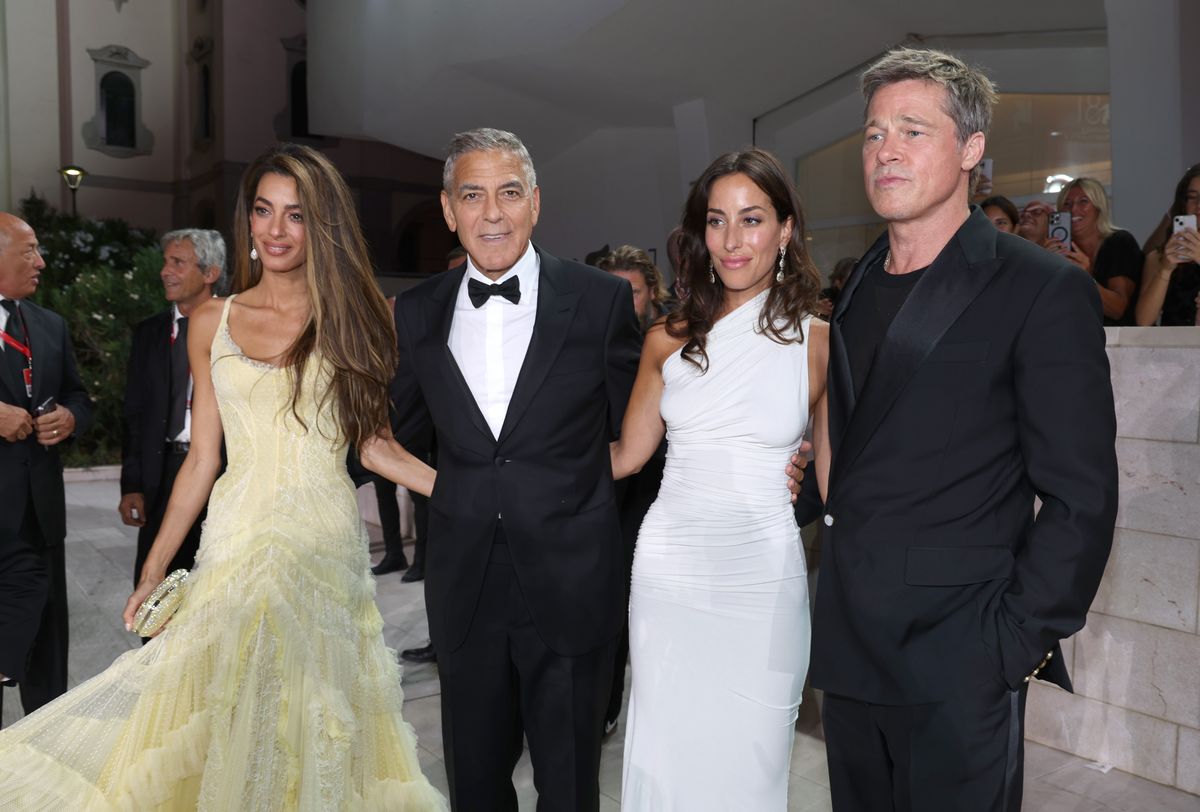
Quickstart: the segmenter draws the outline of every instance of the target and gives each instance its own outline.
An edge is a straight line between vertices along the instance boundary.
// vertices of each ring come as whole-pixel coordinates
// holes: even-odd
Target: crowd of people
[[[42,263],[32,228],[0,214],[0,334],[4,339],[0,461],[14,509],[0,515],[0,680],[20,682],[27,717],[0,734],[0,808],[441,809],[448,805],[421,773],[413,733],[403,720],[399,667],[386,649],[354,486],[373,476],[425,499],[418,555],[439,679],[450,808],[515,811],[514,765],[527,747],[541,809],[597,810],[601,738],[617,726],[627,656],[632,668],[621,804],[629,810],[785,809],[794,724],[806,678],[824,693],[822,712],[835,809],[1019,810],[1025,694],[1034,677],[1070,688],[1058,643],[1082,627],[1108,558],[1116,512],[1115,414],[1101,324],[1196,323],[1198,166],[1181,180],[1168,221],[1147,252],[1113,223],[1102,184],[1076,178],[1051,207],[990,198],[969,206],[996,95],[984,74],[944,52],[899,48],[865,71],[864,187],[887,230],[863,257],[839,262],[825,290],[808,251],[804,213],[788,173],[772,155],[756,148],[718,156],[693,186],[668,245],[676,275],[674,300],[647,252],[621,245],[591,267],[558,258],[530,240],[542,206],[532,158],[516,135],[487,127],[455,135],[444,164],[442,213],[464,248],[441,273],[388,302],[375,282],[349,188],[320,152],[287,143],[269,149],[245,171],[237,196],[229,296],[220,298],[226,247],[217,233],[186,228],[163,236],[165,311],[136,326],[129,372],[120,517],[138,530],[138,568],[124,623],[174,568],[191,569],[180,610],[156,637],[67,693],[62,544],[65,533],[60,443],[87,428],[91,412],[62,319],[30,302]],[[823,553],[812,616],[798,522],[822,521]],[[377,576],[408,567],[397,533],[389,531]],[[811,423],[811,463],[798,454]]]
[[[990,196],[978,204],[999,230],[1014,233],[1060,255],[1087,272],[1095,281],[1102,301],[1104,325],[1171,326],[1194,326],[1199,324],[1197,307],[1200,302],[1200,239],[1194,219],[1200,210],[1200,163],[1189,168],[1177,184],[1170,209],[1144,243],[1139,244],[1135,236],[1113,224],[1110,201],[1101,182],[1085,176],[1069,181],[1058,194],[1055,208],[1038,199],[1027,203],[1019,213],[1013,202],[1002,196]],[[1066,215],[1053,223],[1054,214]]]

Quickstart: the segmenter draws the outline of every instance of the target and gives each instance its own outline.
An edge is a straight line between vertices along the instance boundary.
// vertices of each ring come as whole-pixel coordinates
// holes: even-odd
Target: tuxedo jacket
[[[62,545],[66,535],[65,498],[60,451],[61,443],[47,448],[37,443],[35,434],[31,434],[25,440],[13,443],[0,438],[0,491],[3,495],[3,506],[0,510],[0,526],[15,533],[20,527],[24,507],[32,501],[45,545]],[[32,404],[36,406],[51,396],[73,413],[76,423],[74,433],[80,434],[87,430],[93,418],[92,404],[77,369],[72,345],[66,323],[60,316],[26,299],[21,301],[20,309],[28,334],[33,361]],[[9,366],[0,364],[0,401],[25,408],[24,382],[10,373]]]
[[[432,639],[453,651],[466,637],[481,587],[500,515],[517,579],[536,628],[546,645],[560,655],[572,656],[591,651],[615,637],[623,623],[624,568],[608,445],[619,430],[638,364],[640,339],[628,287],[621,279],[581,264],[560,260],[536,248],[540,261],[539,291],[533,332],[499,436],[493,435],[448,346],[454,307],[466,268],[445,272],[400,295],[396,304],[399,363],[391,391],[398,418],[397,437],[406,444],[432,422],[438,448],[437,479],[429,504],[429,535],[437,540],[426,549],[426,598]]]
[[[886,233],[853,271],[832,317],[828,388],[832,461],[812,643],[812,680],[815,687],[850,698],[886,705],[935,702],[961,687],[996,679],[1015,690],[1050,650],[1054,656],[1039,676],[1071,689],[1057,643],[1083,626],[1110,551],[1117,504],[1114,408],[1098,293],[1089,275],[1030,242],[999,231],[974,206],[967,220],[918,281],[889,329],[857,398],[842,330],[848,310],[873,304],[856,298],[864,273],[888,250]],[[1034,496],[1043,501],[1035,518]]]
[[[123,413],[124,424],[120,488],[122,494],[144,493],[147,514],[152,513],[160,497],[165,498],[170,494],[158,494],[164,468],[164,449],[171,403],[170,356],[174,317],[173,307],[142,320],[133,330],[128,367]]]
[[[132,333],[123,410],[122,461],[120,482],[121,494],[140,493],[144,495],[146,514],[152,517],[160,501],[170,498],[170,488],[164,489],[164,457],[171,403],[171,337],[174,327],[174,308],[170,307],[139,322]],[[225,459],[225,448],[222,442],[222,471]]]

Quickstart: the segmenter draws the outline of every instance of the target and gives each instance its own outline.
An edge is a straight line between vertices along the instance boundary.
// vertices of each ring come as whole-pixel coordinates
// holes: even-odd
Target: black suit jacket
[[[173,328],[173,307],[142,320],[134,329],[127,372],[123,414],[124,428],[122,448],[121,494],[144,493],[147,514],[152,513],[159,498],[170,494],[158,494],[163,472],[163,458],[170,406],[170,338]]]
[[[921,278],[892,324],[857,402],[841,327],[864,273],[888,248],[885,234],[862,260],[849,279],[832,319],[829,380],[830,431],[833,459],[814,621],[812,679],[816,687],[858,700],[888,704],[914,704],[938,700],[962,686],[996,679],[1015,689],[1051,649],[1056,654],[1041,676],[1069,689],[1057,642],[1082,627],[1107,561],[1115,521],[1117,489],[1114,406],[1096,285],[1085,273],[1032,243],[997,231],[977,207]],[[1044,502],[1035,520],[1034,495]]]
[[[438,448],[438,476],[430,501],[429,534],[438,541],[427,548],[426,595],[431,635],[440,647],[458,648],[467,634],[488,561],[498,515],[502,516],[513,565],[534,623],[543,641],[557,653],[570,656],[593,650],[618,635],[623,620],[624,568],[608,445],[619,430],[638,363],[640,340],[627,284],[618,277],[538,251],[541,264],[535,328],[498,438],[493,436],[448,347],[454,305],[465,270],[448,271],[399,296],[396,307],[399,363],[391,394],[399,416],[398,437],[406,444],[432,421]]]
[[[31,433],[25,440],[13,443],[0,439],[0,492],[4,497],[4,509],[0,510],[0,526],[15,533],[20,527],[24,507],[31,499],[40,525],[43,543],[61,545],[66,536],[65,503],[60,444],[46,448],[36,442],[36,435]],[[73,349],[66,323],[60,316],[25,299],[19,307],[28,332],[33,359],[33,405],[40,404],[53,395],[59,404],[69,409],[75,417],[75,434],[81,434],[89,428],[92,420],[92,404],[77,370]],[[0,402],[25,407],[23,382],[9,374],[5,365],[0,370]]]

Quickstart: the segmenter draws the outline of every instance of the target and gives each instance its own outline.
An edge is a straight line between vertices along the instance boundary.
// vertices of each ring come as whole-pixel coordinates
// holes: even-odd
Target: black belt
[[[166,454],[186,455],[190,447],[190,442],[172,441],[166,441],[165,446]]]

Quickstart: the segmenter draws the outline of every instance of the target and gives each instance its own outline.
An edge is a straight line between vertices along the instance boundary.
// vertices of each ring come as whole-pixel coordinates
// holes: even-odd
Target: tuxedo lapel
[[[977,208],[917,283],[891,325],[879,349],[861,393],[854,405],[834,458],[831,482],[836,482],[851,466],[917,369],[953,324],[989,283],[1003,262],[995,256],[995,228]],[[865,273],[865,259],[858,270]]]
[[[855,267],[838,297],[837,304],[831,318],[830,345],[830,372],[828,379],[832,390],[832,402],[837,405],[830,413],[830,437],[835,451],[849,419],[855,408],[855,390],[852,371],[842,332],[844,317],[858,287],[867,271],[887,248],[887,237],[885,232]]]
[[[571,289],[558,259],[539,250],[540,264],[537,310],[533,333],[515,385],[498,441],[503,443],[529,406],[561,349],[578,303],[579,293]]]
[[[48,388],[47,371],[60,364],[59,354],[62,350],[53,346],[52,337],[39,311],[26,302],[21,305],[21,312],[28,332],[33,364],[33,387],[31,408],[35,410],[48,396],[56,394],[57,387]]]
[[[146,350],[149,361],[146,369],[132,371],[132,374],[144,376],[143,391],[150,391],[150,396],[146,402],[163,405],[163,420],[168,419],[171,384],[171,337],[174,321],[174,313],[172,308],[165,311],[156,319],[154,328],[149,335],[150,345]]]
[[[432,356],[445,362],[447,373],[444,377],[445,384],[451,389],[450,400],[461,405],[464,416],[484,435],[489,443],[496,442],[490,428],[450,348],[449,342],[457,296],[463,277],[468,270],[465,264],[459,273],[447,273],[448,278],[428,300],[430,329],[423,340],[437,342],[437,346],[429,348]]]

